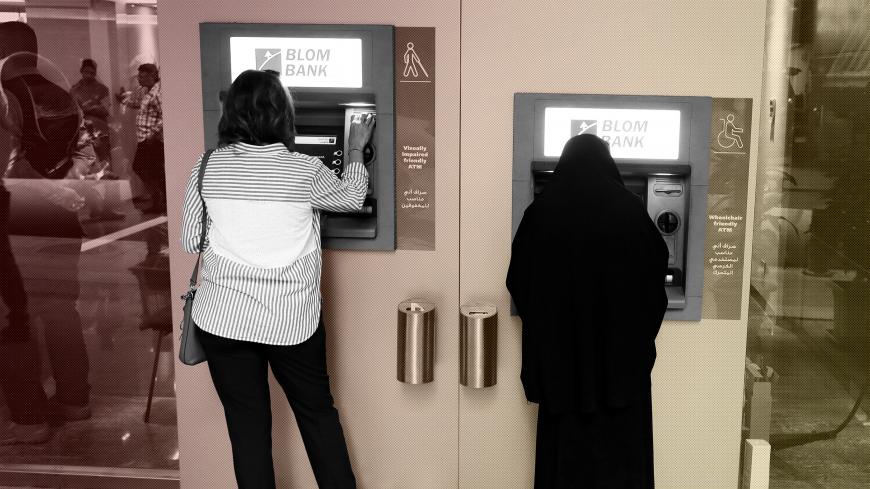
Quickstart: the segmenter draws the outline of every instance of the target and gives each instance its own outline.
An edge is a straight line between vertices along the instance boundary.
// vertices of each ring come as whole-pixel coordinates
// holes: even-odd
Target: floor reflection
[[[868,374],[867,352],[855,338],[844,334],[842,324],[846,319],[834,314],[845,309],[841,300],[844,279],[855,279],[852,275],[834,273],[823,277],[804,274],[800,268],[779,271],[782,276],[777,282],[790,289],[778,294],[768,294],[775,300],[769,303],[754,301],[750,310],[748,355],[755,361],[771,366],[776,373],[772,386],[771,437],[833,430],[844,420],[854,405]],[[865,398],[848,424],[834,438],[772,451],[770,487],[780,489],[831,488],[846,489],[870,487],[870,402]]]
[[[58,390],[46,352],[45,330],[50,322],[44,319],[53,302],[73,301],[79,316],[90,367],[89,376],[91,418],[80,421],[62,421],[58,415],[49,418],[54,434],[47,443],[0,446],[0,470],[13,465],[53,465],[178,470],[178,452],[172,347],[167,332],[171,330],[170,297],[165,217],[141,214],[130,205],[123,219],[90,220],[83,224],[87,236],[98,237],[84,240],[10,235],[15,258],[21,271],[31,304],[32,324],[40,350],[42,386],[50,398]],[[156,369],[149,423],[144,421],[152,378]],[[59,297],[67,288],[58,283],[78,281],[78,292],[69,287],[69,297]]]

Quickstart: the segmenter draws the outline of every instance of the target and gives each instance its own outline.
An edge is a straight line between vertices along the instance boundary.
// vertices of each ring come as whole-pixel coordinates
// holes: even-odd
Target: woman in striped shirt
[[[340,422],[330,393],[325,357],[325,334],[321,315],[320,277],[321,273],[320,211],[348,212],[361,209],[367,190],[368,176],[362,161],[362,150],[371,137],[375,117],[369,115],[351,123],[344,175],[340,178],[317,158],[294,152],[294,118],[291,97],[275,74],[248,70],[237,77],[226,96],[219,126],[219,147],[208,159],[202,186],[202,200],[197,191],[197,178],[202,157],[192,170],[184,201],[182,243],[186,252],[199,253],[203,200],[208,216],[201,280],[191,316],[197,325],[212,378],[225,411],[238,486],[244,489],[275,488],[271,443],[271,417],[267,371],[269,365],[292,406],[319,488],[354,488],[355,482]]]

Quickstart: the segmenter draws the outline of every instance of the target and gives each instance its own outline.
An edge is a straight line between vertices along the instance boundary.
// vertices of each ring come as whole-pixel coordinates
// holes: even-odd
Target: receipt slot
[[[395,250],[394,105],[394,30],[393,26],[347,25],[238,24],[202,23],[200,27],[205,138],[207,147],[214,147],[217,141],[216,127],[221,114],[221,100],[233,79],[244,70],[274,70],[290,90],[294,101],[296,129],[296,151],[316,157],[338,176],[342,176],[348,157],[347,139],[351,122],[365,113],[376,114],[376,124],[371,141],[363,150],[363,159],[369,174],[369,185],[363,208],[353,213],[322,213],[321,231],[323,248],[339,249]]]
[[[533,94],[517,93],[514,101],[513,230],[514,234],[525,209],[545,187],[557,164],[564,144],[573,136],[585,133],[594,134],[607,141],[612,155],[627,187],[643,201],[651,219],[663,237],[669,252],[668,272],[663,279],[668,298],[666,319],[698,321],[701,317],[704,247],[709,165],[711,98],[704,97]]]

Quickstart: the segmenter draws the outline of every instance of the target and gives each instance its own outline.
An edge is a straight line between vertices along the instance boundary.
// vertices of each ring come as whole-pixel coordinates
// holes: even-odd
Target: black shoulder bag
[[[179,353],[179,360],[186,365],[195,365],[207,360],[198,337],[197,328],[192,319],[192,308],[197,286],[200,262],[207,232],[208,215],[204,200],[202,196],[202,187],[205,170],[208,160],[214,150],[209,150],[203,155],[198,174],[197,188],[202,204],[202,216],[198,257],[190,279],[189,288],[186,294],[181,297],[184,302]]]

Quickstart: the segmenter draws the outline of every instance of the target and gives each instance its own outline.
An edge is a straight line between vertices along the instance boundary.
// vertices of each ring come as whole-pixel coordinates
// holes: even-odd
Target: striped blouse
[[[289,151],[280,143],[262,146],[237,143],[216,150],[209,159],[204,176],[202,192],[206,204],[209,221],[202,259],[200,282],[192,312],[193,321],[204,331],[227,338],[276,345],[291,345],[303,342],[313,334],[318,325],[321,305],[320,284],[321,265],[320,230],[320,211],[350,212],[360,209],[366,194],[368,174],[361,162],[347,162],[343,177],[339,178],[317,158]],[[198,253],[201,229],[202,203],[197,191],[197,177],[202,157],[191,171],[184,200],[181,244],[188,253]]]

